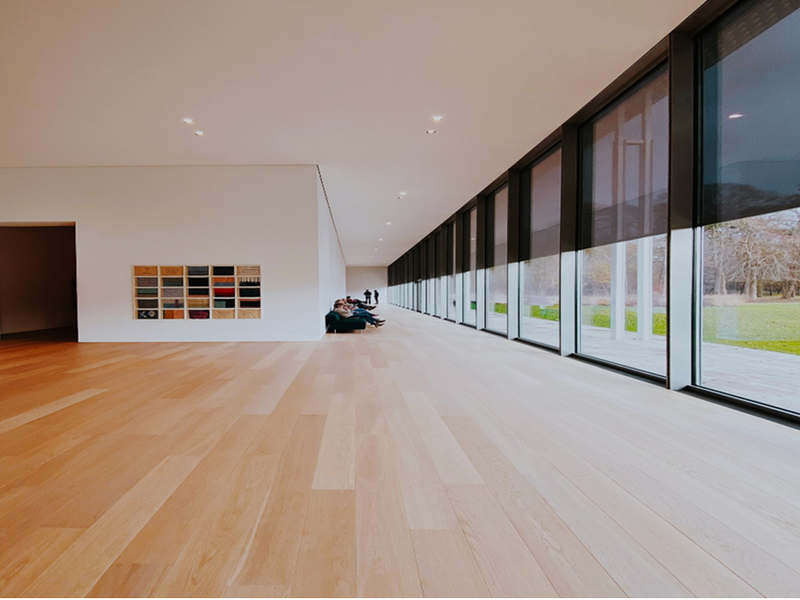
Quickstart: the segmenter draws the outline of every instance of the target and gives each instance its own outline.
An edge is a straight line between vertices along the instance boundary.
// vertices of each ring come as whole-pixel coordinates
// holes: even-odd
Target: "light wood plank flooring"
[[[0,591],[7,596],[797,596],[800,592],[800,431],[520,344],[398,308],[380,307],[389,324],[360,334],[327,335],[320,343],[95,344],[0,340]]]

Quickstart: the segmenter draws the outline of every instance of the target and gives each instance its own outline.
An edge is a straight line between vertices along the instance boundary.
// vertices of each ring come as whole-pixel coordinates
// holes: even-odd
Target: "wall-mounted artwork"
[[[170,320],[261,319],[261,268],[256,265],[234,266],[133,266],[134,317],[138,320],[148,320],[161,319]]]

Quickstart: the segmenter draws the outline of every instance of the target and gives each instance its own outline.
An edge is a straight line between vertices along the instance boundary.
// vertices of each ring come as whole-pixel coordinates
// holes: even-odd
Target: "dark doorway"
[[[0,225],[0,336],[38,331],[60,330],[60,337],[66,332],[77,340],[76,252],[75,226],[60,224]]]

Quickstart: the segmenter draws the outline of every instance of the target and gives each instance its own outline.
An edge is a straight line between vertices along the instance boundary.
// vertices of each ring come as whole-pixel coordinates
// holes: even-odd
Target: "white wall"
[[[320,339],[320,304],[318,176],[316,166],[249,166],[245,167],[145,167],[0,169],[0,222],[76,222],[79,340],[83,341],[303,341]],[[142,321],[134,319],[131,270],[134,265],[193,265],[259,264],[262,268],[262,320]]]
[[[388,302],[387,284],[388,280],[388,271],[386,267],[347,267],[347,294],[355,298],[363,299],[365,289],[370,289],[373,293],[376,288],[379,290],[381,302]]]
[[[331,310],[334,300],[345,296],[346,269],[345,260],[342,252],[328,205],[320,180],[318,179],[317,199],[319,230],[319,276],[320,284],[319,309],[321,334],[325,333],[324,315]]]

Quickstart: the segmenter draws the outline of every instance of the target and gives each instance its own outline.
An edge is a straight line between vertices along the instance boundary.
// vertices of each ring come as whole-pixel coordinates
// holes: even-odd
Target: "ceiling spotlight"
[[[728,118],[732,120],[737,119],[744,117],[744,114],[740,113],[733,113],[729,115]]]
[[[379,238],[379,241],[383,241],[383,238]]]
[[[193,118],[188,117],[182,119],[182,122],[186,124],[190,124],[194,123],[194,122]]]
[[[194,132],[194,135],[198,136],[202,136],[204,135],[204,131],[200,130]]]
[[[430,134],[435,134],[436,132],[436,130],[434,129],[429,129],[425,131],[427,132],[425,133]]]
[[[431,117],[432,121],[437,122],[438,122],[442,121],[443,117],[443,116],[438,115],[440,116],[435,116]]]
[[[400,191],[399,194],[399,196],[406,196],[407,194],[407,192],[405,191]]]
[[[393,223],[391,222],[386,222],[386,225],[390,225]]]

